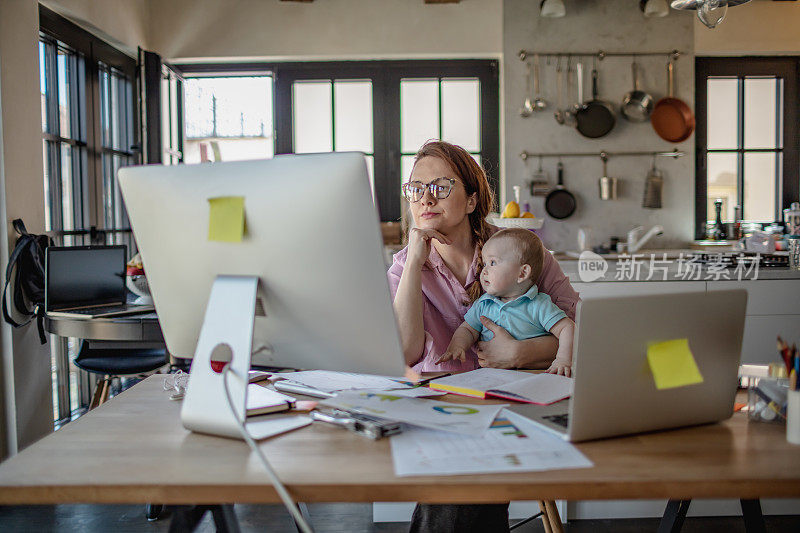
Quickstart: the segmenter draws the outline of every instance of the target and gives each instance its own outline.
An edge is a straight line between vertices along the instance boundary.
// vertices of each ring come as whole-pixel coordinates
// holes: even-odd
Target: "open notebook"
[[[481,368],[476,370],[441,378],[431,381],[429,385],[431,389],[480,398],[495,397],[520,402],[547,405],[569,397],[572,393],[573,379],[562,376],[545,373],[534,373],[491,368]]]

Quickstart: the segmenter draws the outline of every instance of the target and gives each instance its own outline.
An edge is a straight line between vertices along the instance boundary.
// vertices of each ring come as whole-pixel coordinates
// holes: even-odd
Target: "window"
[[[714,203],[720,200],[722,204],[721,217],[723,221],[735,222],[735,207],[740,206],[742,219],[749,222],[770,223],[782,220],[782,210],[798,198],[798,143],[797,132],[798,110],[797,58],[696,58],[697,111],[696,238],[705,238],[706,223],[713,223],[716,217]]]
[[[274,153],[299,153],[345,151],[362,151],[365,155],[375,198],[382,221],[397,221],[401,216],[400,184],[409,175],[414,153],[427,139],[438,138],[464,146],[486,169],[496,193],[499,174],[499,95],[498,62],[488,60],[432,60],[428,61],[370,61],[233,65],[183,65],[179,67],[187,78],[187,140],[198,134],[189,129],[191,125],[204,122],[208,131],[209,101],[197,106],[191,105],[190,85],[206,83],[201,76],[224,80],[226,74],[240,76],[239,90],[243,91],[247,73],[260,73],[270,81],[261,91],[274,107],[262,112],[261,98],[251,96],[251,105],[238,104],[223,120],[218,107],[216,121],[234,120],[234,126],[245,134],[247,118],[266,115],[270,123],[274,115]],[[206,132],[200,141],[213,138]],[[223,139],[216,137],[221,152]]]
[[[129,253],[135,253],[135,248],[116,178],[119,167],[139,162],[138,123],[136,113],[136,61],[46,8],[39,6],[40,22],[39,52],[44,174],[45,229],[54,233],[57,245],[80,245],[96,243],[128,244]],[[74,412],[88,405],[94,378],[70,364],[78,349],[77,339],[69,339],[52,348],[54,418],[59,424],[70,420]]]
[[[196,78],[187,78],[185,82],[186,103],[185,108],[185,125],[184,162],[189,163],[223,160],[227,161],[266,158],[274,156],[273,113],[273,78],[269,75],[250,76],[246,75],[221,75]]]

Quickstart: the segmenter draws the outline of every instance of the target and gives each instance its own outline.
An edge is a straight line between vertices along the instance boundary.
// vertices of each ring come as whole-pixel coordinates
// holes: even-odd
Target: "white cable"
[[[260,448],[248,432],[242,419],[240,419],[232,401],[230,394],[227,377],[229,373],[233,374],[229,364],[223,368],[223,382],[228,405],[239,427],[242,436],[255,454],[259,457],[274,487],[281,498],[285,506],[294,519],[300,530],[304,533],[313,533],[313,530],[302,515],[294,501],[274,471]]]

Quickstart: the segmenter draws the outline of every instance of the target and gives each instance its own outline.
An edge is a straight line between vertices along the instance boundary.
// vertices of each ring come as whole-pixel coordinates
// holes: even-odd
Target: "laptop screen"
[[[46,281],[45,302],[47,311],[108,304],[124,304],[126,300],[125,280],[127,247],[123,245],[113,246],[49,247],[46,251]]]

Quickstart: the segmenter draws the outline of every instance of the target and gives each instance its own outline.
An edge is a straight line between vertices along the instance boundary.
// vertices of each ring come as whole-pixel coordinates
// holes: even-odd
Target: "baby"
[[[437,363],[455,359],[466,361],[466,352],[480,337],[485,341],[490,340],[494,334],[481,324],[480,317],[485,316],[507,330],[515,339],[520,340],[541,336],[551,333],[559,339],[559,345],[556,357],[546,372],[570,376],[571,372],[574,323],[564,312],[553,303],[548,295],[539,292],[535,284],[541,273],[545,250],[541,240],[532,232],[519,228],[500,230],[487,240],[482,249],[484,266],[480,274],[480,283],[485,292],[467,311],[464,322],[455,331],[446,352],[438,359]]]

